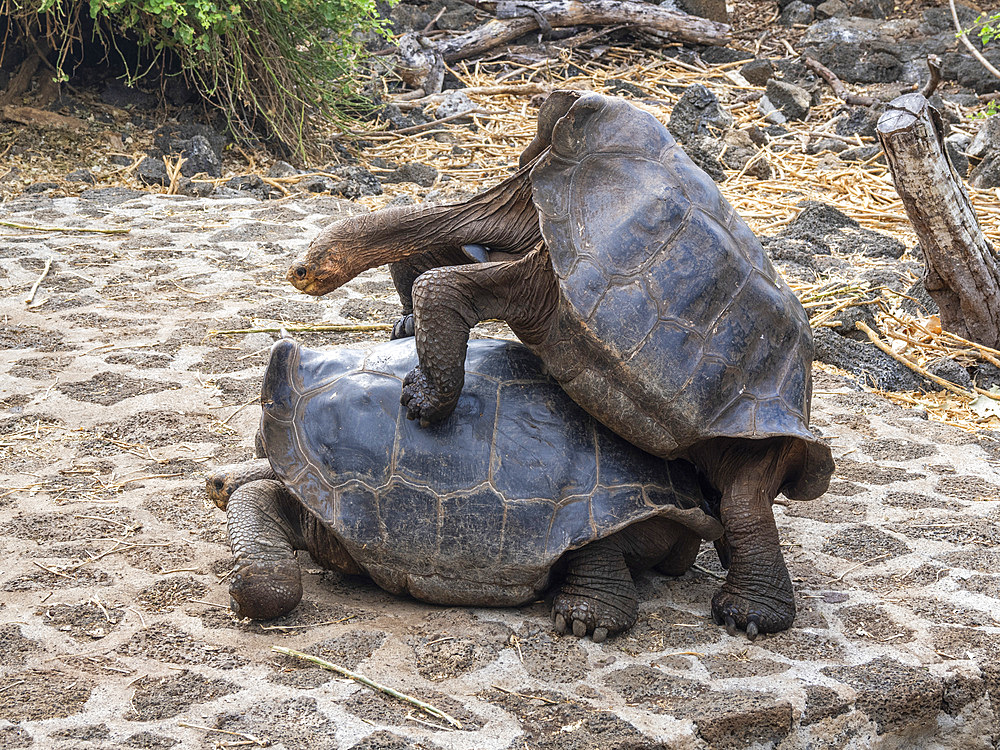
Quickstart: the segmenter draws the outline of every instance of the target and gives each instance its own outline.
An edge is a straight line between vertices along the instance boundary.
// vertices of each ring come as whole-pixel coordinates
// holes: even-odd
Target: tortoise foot
[[[456,406],[458,399],[458,393],[442,397],[435,393],[430,383],[420,367],[416,367],[404,378],[400,402],[407,410],[407,417],[412,420],[416,419],[420,421],[421,426],[426,426],[431,423],[441,421],[450,415]]]
[[[577,596],[567,596],[561,593],[553,601],[552,615],[556,631],[561,634],[572,632],[575,637],[582,638],[589,635],[595,643],[603,642],[607,637],[628,629],[636,622],[637,610],[633,601],[629,611],[627,602],[623,602],[623,606],[608,605],[596,599]]]
[[[593,641],[600,642],[613,635],[629,628],[636,622],[638,611],[638,596],[631,574],[622,554],[606,539],[576,550],[569,558],[566,577],[553,598],[552,615],[556,630],[560,633],[570,632],[580,638],[590,635]]]
[[[394,324],[390,334],[390,340],[396,340],[415,336],[415,319],[413,313],[403,316]]]
[[[241,566],[233,575],[230,587],[230,607],[237,616],[260,620],[272,619],[288,613],[297,606],[302,596],[301,575],[297,561],[293,560],[257,561]]]
[[[717,624],[724,625],[731,636],[738,636],[742,630],[751,642],[761,633],[779,632],[790,627],[794,618],[795,610],[793,598],[767,596],[741,595],[724,586],[713,598],[712,609],[714,619]]]

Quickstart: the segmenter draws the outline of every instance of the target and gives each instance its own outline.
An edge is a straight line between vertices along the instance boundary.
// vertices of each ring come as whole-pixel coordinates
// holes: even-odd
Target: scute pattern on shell
[[[606,362],[621,363],[621,399],[648,406],[640,411],[657,425],[655,443],[642,446],[660,455],[677,455],[696,443],[716,437],[761,438],[784,435],[817,443],[808,426],[811,330],[801,305],[773,267],[757,238],[723,197],[711,178],[691,161],[656,117],[621,100],[589,93],[579,99],[553,129],[551,148],[532,169],[533,199],[539,211],[541,228],[560,285],[562,316],[579,321],[579,328],[591,333]],[[586,390],[564,383],[571,394]],[[628,432],[620,425],[612,425],[621,435]]]
[[[709,539],[721,534],[721,525],[705,512],[705,501],[692,465],[682,461],[667,463],[628,444],[581,410],[542,370],[539,361],[524,347],[513,342],[471,341],[468,352],[466,384],[454,418],[426,428],[406,419],[399,398],[402,379],[417,360],[411,339],[381,344],[371,353],[341,348],[331,353],[307,350],[290,340],[280,340],[273,349],[262,394],[262,438],[273,469],[294,495],[340,538],[354,559],[389,591],[407,590],[418,596],[431,585],[438,600],[443,579],[449,580],[447,596],[453,603],[482,596],[482,583],[531,593],[546,580],[549,570],[563,553],[648,518],[663,516],[683,523]]]

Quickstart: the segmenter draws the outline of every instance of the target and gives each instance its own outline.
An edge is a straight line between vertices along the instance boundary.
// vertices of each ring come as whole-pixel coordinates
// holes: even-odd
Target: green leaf
[[[971,410],[978,416],[984,418],[991,416],[1000,417],[1000,387],[994,385],[989,391],[990,395],[980,394],[970,403]]]

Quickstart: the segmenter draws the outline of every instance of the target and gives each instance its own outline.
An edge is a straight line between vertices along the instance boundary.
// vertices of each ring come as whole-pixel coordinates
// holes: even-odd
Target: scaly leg
[[[237,615],[257,619],[270,619],[287,613],[297,605],[302,595],[301,576],[294,550],[306,547],[300,535],[289,522],[288,514],[297,503],[281,482],[263,479],[244,484],[230,496],[227,510],[228,534],[232,551],[238,567],[230,584],[231,607]]]
[[[670,575],[678,575],[684,572],[694,560],[701,543],[700,537],[690,529],[667,519],[655,518],[634,525],[608,537],[567,553],[565,578],[558,586],[553,601],[552,614],[556,628],[561,634],[570,630],[579,638],[589,634],[595,642],[603,641],[606,637],[627,629],[635,623],[638,613],[638,597],[632,574],[652,566]]]
[[[514,262],[490,262],[476,265],[434,269],[423,274],[413,285],[414,312],[416,319],[416,342],[419,364],[404,380],[401,401],[407,409],[409,418],[418,419],[425,425],[445,418],[453,411],[464,383],[464,369],[469,333],[472,327],[481,321],[494,318],[507,321],[516,334],[530,348],[545,341],[557,305],[558,291],[547,253],[544,249],[539,249]]]
[[[389,264],[390,275],[402,306],[402,316],[394,325],[390,336],[390,340],[414,336],[414,323],[412,289],[414,283],[420,275],[434,268],[466,264],[474,261],[456,248],[444,248],[439,250],[428,251],[401,261]]]
[[[794,591],[782,554],[771,506],[774,499],[788,479],[788,467],[794,463],[794,442],[783,439],[754,440],[727,439],[715,441],[700,447],[694,459],[706,473],[709,480],[722,494],[721,515],[731,556],[731,560],[726,582],[713,598],[712,609],[716,622],[725,625],[732,635],[741,628],[752,641],[759,632],[776,632],[789,628],[795,616]]]

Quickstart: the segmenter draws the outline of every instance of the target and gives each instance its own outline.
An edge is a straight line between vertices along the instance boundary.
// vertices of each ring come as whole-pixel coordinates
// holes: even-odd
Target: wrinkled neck
[[[388,263],[393,263],[434,250],[458,248],[466,244],[481,244],[500,252],[524,253],[540,241],[537,213],[531,198],[531,186],[527,169],[522,169],[498,185],[462,203],[431,206],[411,206],[393,207],[349,218],[330,227],[330,238],[319,237],[314,244],[329,246],[336,242],[355,274]]]

